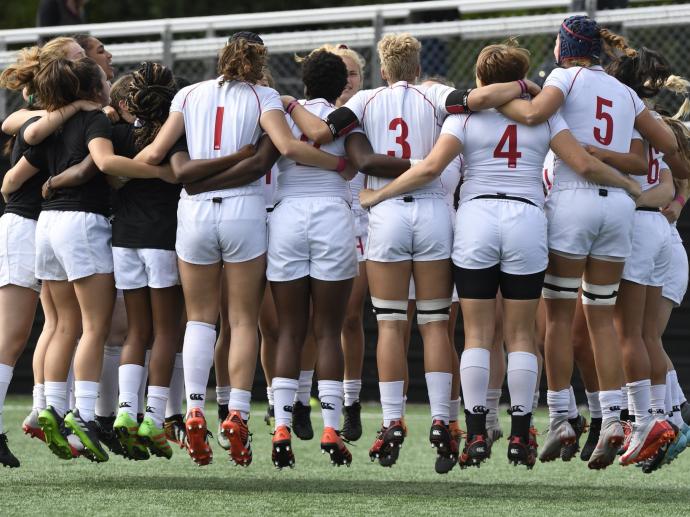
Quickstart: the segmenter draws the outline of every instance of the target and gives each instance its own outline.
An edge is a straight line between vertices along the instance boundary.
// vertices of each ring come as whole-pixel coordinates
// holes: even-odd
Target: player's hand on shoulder
[[[120,121],[120,117],[117,111],[113,107],[109,106],[105,106],[102,110],[103,112],[113,124],[114,124]]]

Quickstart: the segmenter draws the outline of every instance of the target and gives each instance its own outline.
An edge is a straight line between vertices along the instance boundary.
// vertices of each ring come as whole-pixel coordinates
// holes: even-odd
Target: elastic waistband
[[[538,207],[535,203],[528,199],[521,197],[516,196],[512,196],[502,193],[498,193],[494,194],[487,194],[476,196],[470,200],[485,199],[494,199],[515,201],[525,203],[533,206]]]

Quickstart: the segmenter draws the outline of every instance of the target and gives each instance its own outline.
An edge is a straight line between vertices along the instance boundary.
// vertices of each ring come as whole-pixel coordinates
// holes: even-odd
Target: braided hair
[[[177,85],[172,71],[168,68],[159,63],[149,62],[143,62],[138,69],[132,72],[132,81],[129,87],[125,101],[128,111],[141,122],[141,126],[134,129],[136,148],[140,150],[153,141],[158,132],[168,116],[171,102],[177,90]]]

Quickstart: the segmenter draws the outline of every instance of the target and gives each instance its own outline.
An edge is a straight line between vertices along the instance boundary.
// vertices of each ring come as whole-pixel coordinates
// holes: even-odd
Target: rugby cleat
[[[429,440],[432,446],[436,451],[437,455],[435,463],[435,471],[439,474],[445,474],[452,470],[458,460],[459,452],[458,443],[451,431],[449,426],[445,424],[440,420],[434,420],[430,429]]]
[[[28,435],[32,438],[37,438],[45,443],[45,436],[40,426],[38,419],[39,414],[39,410],[33,409],[24,420],[22,426],[23,432]]]
[[[267,408],[266,412],[264,416],[264,422],[265,422],[267,426],[272,426],[273,422],[273,420],[275,417],[274,406],[269,404]]]
[[[211,464],[213,455],[208,441],[208,437],[211,433],[208,431],[205,417],[201,408],[191,408],[187,415],[185,422],[185,436],[185,445],[191,458],[197,465],[202,466]]]
[[[177,414],[165,418],[164,427],[166,438],[170,441],[176,444],[181,448],[184,448],[185,438],[185,431],[183,415]]]
[[[676,433],[676,437],[673,442],[669,445],[669,448],[665,456],[663,464],[671,463],[688,445],[688,432],[690,428],[683,422],[681,426]]]
[[[459,458],[459,464],[462,469],[473,466],[479,467],[490,455],[490,447],[484,435],[479,434],[471,435],[467,434],[465,446]]]
[[[7,435],[3,432],[0,436],[0,464],[6,467],[13,468],[17,468],[21,465],[19,461],[14,455],[9,448],[8,443]]]
[[[158,428],[151,417],[145,416],[144,420],[139,426],[137,433],[138,440],[143,446],[147,447],[152,455],[169,459],[172,457],[172,450],[166,437],[164,429]]]
[[[538,453],[538,444],[537,437],[540,435],[535,427],[529,427],[529,436],[528,445],[530,449],[533,453],[536,459]]]
[[[396,463],[398,456],[406,435],[402,420],[392,420],[387,427],[382,427],[378,433],[374,443],[369,451],[369,455],[372,462],[377,460],[381,466],[390,467]]]
[[[104,417],[96,416],[95,421],[96,421],[98,437],[101,442],[114,454],[127,457],[124,449],[120,443],[118,437],[113,428],[115,417]]]
[[[45,441],[52,453],[62,459],[68,460],[74,458],[71,447],[67,439],[67,432],[64,425],[64,419],[50,406],[48,406],[38,414],[38,419],[39,425],[44,434]]]
[[[297,437],[302,440],[312,440],[314,433],[310,417],[311,413],[311,408],[310,404],[305,405],[298,401],[293,405],[292,422],[292,429]]]
[[[597,423],[593,418],[592,427],[596,425],[599,427],[597,444],[590,454],[588,461],[588,468],[596,470],[601,470],[606,468],[613,463],[619,451],[625,440],[625,433],[624,428],[619,419],[614,418],[610,418],[602,423],[599,418]],[[584,448],[581,457],[584,461]],[[592,432],[590,427],[590,436],[592,436]]]
[[[341,433],[344,438],[349,441],[356,441],[362,436],[361,409],[361,404],[357,401],[350,406],[343,406],[343,413],[344,417],[343,426]]]
[[[138,435],[139,424],[125,411],[120,411],[117,416],[113,424],[113,430],[124,452],[124,456],[128,459],[133,460],[147,460],[150,456],[146,446],[142,444]]]
[[[80,440],[84,447],[84,451],[81,451],[81,455],[93,462],[106,462],[109,458],[107,452],[103,448],[98,437],[98,429],[95,421],[84,421],[81,417],[78,409],[74,409],[65,416],[64,423],[65,427],[71,430],[74,435]]]
[[[332,465],[337,466],[345,465],[349,467],[352,461],[352,456],[350,452],[347,448],[341,436],[341,433],[330,427],[325,427],[321,439],[320,447],[323,454],[328,454]]]
[[[681,416],[686,425],[690,426],[690,404],[686,401],[680,405]]]
[[[230,450],[230,443],[228,439],[223,432],[222,426],[223,422],[227,419],[229,412],[227,404],[218,404],[218,429],[216,437],[217,442],[222,449],[226,450]]]
[[[536,450],[531,447],[529,441],[519,436],[512,436],[507,440],[509,441],[507,455],[509,463],[511,463],[516,466],[519,465],[525,465],[529,470],[533,468],[536,462]]]
[[[230,411],[227,417],[221,425],[222,431],[229,444],[229,454],[232,461],[237,465],[245,467],[250,465],[253,458],[251,446],[251,434],[248,429],[247,422],[243,420],[239,411]]]
[[[504,436],[503,431],[498,420],[494,422],[487,423],[486,430],[486,442],[491,450],[493,443],[497,442]],[[491,453],[489,449],[489,457]]]
[[[581,450],[580,459],[583,461],[589,461],[598,443],[602,425],[602,418],[591,418],[587,438]]]
[[[277,428],[273,434],[272,443],[272,460],[275,466],[279,470],[286,467],[294,468],[295,460],[292,449],[290,428],[284,425]]]
[[[643,461],[650,458],[655,455],[662,446],[672,441],[675,437],[674,431],[666,421],[651,419],[645,424],[634,424],[630,441],[625,451],[620,459],[620,464],[624,466]]]
[[[561,456],[561,449],[565,446],[572,445],[576,440],[576,434],[567,418],[562,417],[552,420],[545,442],[542,447],[542,450],[538,458],[542,462],[554,461]]]
[[[580,449],[579,441],[581,436],[588,428],[586,419],[582,415],[578,414],[577,417],[568,420],[575,434],[575,438],[574,442],[568,443],[563,445],[560,452],[561,460],[566,462],[572,460]]]

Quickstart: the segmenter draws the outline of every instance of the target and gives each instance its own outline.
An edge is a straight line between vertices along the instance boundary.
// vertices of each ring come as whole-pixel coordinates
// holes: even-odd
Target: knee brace
[[[618,291],[619,283],[604,285],[589,284],[583,280],[582,285],[582,301],[583,305],[605,306],[613,306],[616,302]]]
[[[385,300],[378,298],[372,296],[373,311],[378,321],[407,321],[407,300]]]
[[[445,299],[422,300],[416,300],[417,314],[417,322],[419,326],[427,323],[438,321],[447,321],[449,318],[449,313],[451,302],[451,298],[443,298]]]
[[[546,273],[544,280],[544,285],[542,291],[542,296],[546,299],[576,299],[578,295],[578,291],[581,283],[581,278],[574,278],[560,277]]]

